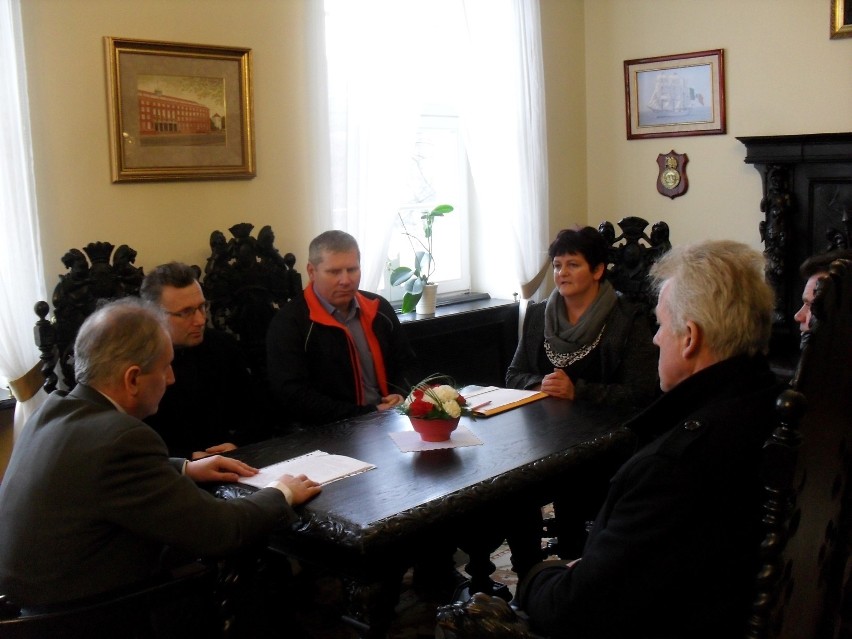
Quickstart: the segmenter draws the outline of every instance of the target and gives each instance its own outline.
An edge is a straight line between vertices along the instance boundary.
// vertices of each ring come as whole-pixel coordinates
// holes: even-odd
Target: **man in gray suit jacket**
[[[37,609],[91,596],[145,579],[155,571],[165,547],[196,557],[217,556],[257,541],[277,524],[296,520],[292,505],[303,503],[321,491],[319,485],[303,476],[286,475],[244,499],[221,501],[195,486],[196,481],[233,481],[258,471],[239,461],[214,455],[197,461],[169,458],[161,437],[140,419],[154,413],[166,387],[174,381],[171,365],[174,350],[161,313],[141,302],[124,299],[99,309],[83,323],[75,344],[75,374],[78,384],[69,394],[54,392],[28,422],[13,452],[0,492],[0,590],[21,607]]]

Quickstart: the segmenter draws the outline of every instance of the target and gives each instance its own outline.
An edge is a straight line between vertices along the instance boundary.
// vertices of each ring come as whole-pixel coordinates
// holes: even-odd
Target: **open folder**
[[[468,385],[459,391],[473,411],[475,416],[491,416],[534,401],[547,397],[546,393],[539,391],[512,389],[493,386],[484,386]]]

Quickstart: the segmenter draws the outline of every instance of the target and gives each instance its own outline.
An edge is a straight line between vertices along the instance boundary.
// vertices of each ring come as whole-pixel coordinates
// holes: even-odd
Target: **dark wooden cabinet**
[[[420,363],[420,370],[425,374],[440,373],[452,376],[459,385],[474,384],[505,386],[505,374],[518,343],[518,327],[519,303],[510,300],[486,299],[438,307],[434,316],[419,316],[411,313],[398,316]]]
[[[767,278],[774,287],[777,299],[773,330],[773,358],[790,365],[798,359],[799,329],[792,316],[801,305],[801,295],[804,284],[798,270],[801,263],[812,255],[840,248],[852,248],[852,133],[838,133],[743,137],[737,138],[746,148],[745,162],[753,165],[761,175],[763,190],[760,209],[764,216],[760,229],[767,259]]]

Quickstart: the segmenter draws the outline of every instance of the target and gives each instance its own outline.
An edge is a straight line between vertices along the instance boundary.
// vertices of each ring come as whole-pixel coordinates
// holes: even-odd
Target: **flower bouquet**
[[[408,416],[414,429],[424,441],[445,441],[450,438],[450,434],[455,430],[462,415],[474,416],[465,399],[454,386],[452,378],[445,375],[433,374],[413,386],[406,399],[397,409],[401,414]]]

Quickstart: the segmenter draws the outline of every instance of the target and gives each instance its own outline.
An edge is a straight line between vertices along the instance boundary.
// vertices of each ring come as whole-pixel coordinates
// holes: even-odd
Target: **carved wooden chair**
[[[137,252],[125,244],[116,247],[108,242],[99,241],[90,243],[81,249],[71,248],[61,259],[69,273],[60,275],[52,297],[53,317],[49,320],[50,306],[44,301],[37,302],[34,309],[38,319],[34,328],[35,342],[40,351],[41,370],[44,377],[44,389],[49,393],[56,389],[60,381],[56,370],[58,365],[64,387],[70,390],[75,385],[73,365],[73,346],[78,331],[84,320],[94,311],[101,300],[111,300],[130,295],[137,295],[144,276],[143,269],[133,266]]]
[[[282,256],[274,245],[275,237],[270,226],[261,227],[256,238],[251,236],[253,224],[241,223],[230,227],[231,238],[227,240],[221,231],[213,231],[210,237],[211,254],[206,263],[202,287],[210,305],[209,323],[215,328],[227,331],[235,335],[247,354],[252,370],[259,379],[266,379],[265,347],[267,326],[279,308],[303,290],[301,276],[295,269],[296,257],[291,252]]]
[[[763,514],[766,536],[762,545],[762,566],[747,634],[748,639],[804,639],[849,636],[852,629],[852,593],[850,551],[852,543],[852,491],[849,486],[852,469],[852,374],[848,365],[852,362],[852,261],[840,260],[833,262],[828,276],[818,283],[812,310],[815,319],[810,333],[803,335],[801,357],[790,387],[778,398],[779,425],[766,444],[765,478],[767,498]],[[841,625],[845,623],[845,635],[840,634]]]
[[[224,637],[224,621],[215,595],[217,574],[215,566],[207,566],[199,562],[183,566],[174,572],[141,585],[110,592],[54,611],[25,614],[12,602],[0,594],[0,635],[5,639],[40,639],[44,637],[62,637],[66,639],[111,639],[119,636],[134,639],[152,639],[156,637],[191,636]],[[192,603],[192,614],[186,613],[188,601]]]

